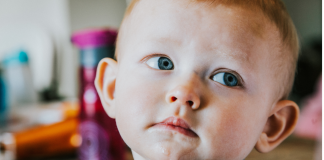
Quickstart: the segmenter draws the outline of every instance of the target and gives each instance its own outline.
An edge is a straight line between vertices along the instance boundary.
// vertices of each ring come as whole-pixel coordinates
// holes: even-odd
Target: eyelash
[[[165,57],[171,59],[170,57],[164,54],[160,54],[156,53],[155,54],[151,54],[146,56],[139,61],[143,63],[145,62],[151,58],[156,57]]]
[[[225,68],[221,68],[216,70],[218,71],[213,73],[210,77],[211,80],[217,83],[220,83],[213,80],[213,76],[215,76],[217,74],[222,72],[227,73],[233,74],[238,80],[238,82],[237,86],[228,86],[224,85],[224,86],[233,88],[238,87],[244,87],[244,82],[240,75],[235,71],[231,70],[229,72],[229,70]],[[156,57],[165,57],[171,60],[172,62],[172,59],[168,56],[164,54],[160,54],[154,53],[156,54],[151,54],[146,56],[140,60],[142,63],[147,61],[151,58]],[[221,85],[223,85],[222,83]]]
[[[244,82],[240,75],[236,72],[232,70],[228,71],[230,70],[223,68],[219,69],[217,69],[217,73],[215,70],[214,74],[211,75],[210,78],[213,82],[220,83],[218,82],[217,82],[213,80],[213,76],[215,76],[215,75],[223,72],[225,73],[229,73],[233,75],[237,78],[238,81],[236,86],[227,86],[223,84],[219,83],[222,85],[223,85],[227,87],[233,88],[238,87],[244,87]]]

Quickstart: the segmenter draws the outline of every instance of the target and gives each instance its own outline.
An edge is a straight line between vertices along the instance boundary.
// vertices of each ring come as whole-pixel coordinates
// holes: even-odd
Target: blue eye
[[[237,86],[238,84],[238,80],[236,76],[230,73],[222,72],[216,74],[211,78],[215,81],[227,86]]]
[[[148,63],[146,64],[153,68],[163,70],[171,70],[175,67],[174,66],[172,62],[169,58],[163,57],[152,57],[154,58],[150,58],[146,63]]]

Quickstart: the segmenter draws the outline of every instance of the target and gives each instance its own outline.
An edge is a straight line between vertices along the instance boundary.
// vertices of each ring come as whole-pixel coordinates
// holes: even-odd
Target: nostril
[[[171,102],[175,102],[177,99],[176,97],[171,97]]]
[[[192,101],[187,101],[187,102],[190,107],[194,104],[193,103]]]

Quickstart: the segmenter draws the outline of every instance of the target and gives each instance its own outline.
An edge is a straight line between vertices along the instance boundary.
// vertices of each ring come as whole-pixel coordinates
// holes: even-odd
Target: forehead
[[[236,11],[239,11],[236,17],[237,17],[239,21],[246,20],[250,22],[250,26],[248,27],[252,28],[254,33],[260,36],[261,36],[262,31],[263,29],[262,25],[262,21],[265,19],[260,19],[260,17],[264,17],[264,13],[259,6],[254,4],[255,3],[251,3],[251,5],[246,5],[245,3],[241,4],[240,2],[225,2],[214,0],[186,0],[170,1],[168,2],[167,0],[163,1],[151,0],[152,1],[141,0],[142,4],[141,2],[142,11],[144,6],[147,13],[150,9],[152,10],[157,10],[153,8],[157,6],[164,9],[169,8],[175,8],[180,12],[190,9],[194,10],[198,10],[201,12],[206,11],[210,13],[210,10],[215,10],[216,6],[220,5],[229,7],[230,8],[234,9],[235,7]],[[134,7],[140,0],[132,0],[132,1],[128,8],[127,9],[126,14],[125,12],[126,18],[132,12]],[[144,3],[146,2],[151,2],[149,3]],[[239,18],[244,18],[245,19],[241,19]],[[259,22],[260,23],[255,23],[255,22]],[[242,9],[245,8],[246,10]],[[254,21],[250,21],[253,20],[254,18]]]
[[[251,11],[238,7],[226,7],[222,5],[210,5],[209,3],[195,2],[184,0],[173,1],[171,0],[165,0],[161,1],[157,0],[141,0],[133,9],[131,14],[125,18],[125,24],[123,26],[127,32],[123,35],[132,35],[132,37],[136,37],[136,42],[144,42],[139,40],[150,37],[153,41],[171,43],[174,45],[180,45],[188,41],[193,41],[192,36],[202,42],[198,45],[206,49],[213,50],[219,49],[218,50],[220,54],[229,52],[233,54],[225,54],[229,57],[238,56],[246,60],[246,54],[239,54],[239,52],[249,53],[256,39],[265,39],[267,32],[265,32],[265,22],[267,22],[261,12],[255,11]],[[220,50],[227,47],[233,49],[231,50]],[[226,45],[230,45],[235,43],[235,47]],[[238,48],[235,52],[234,47]],[[128,36],[127,39],[132,40]]]

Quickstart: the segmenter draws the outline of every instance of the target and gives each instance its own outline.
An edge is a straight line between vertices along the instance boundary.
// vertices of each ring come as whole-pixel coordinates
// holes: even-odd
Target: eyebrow
[[[211,45],[203,48],[208,48],[208,50],[210,50],[214,53],[219,57],[225,58],[228,60],[234,60],[241,63],[244,62],[250,62],[249,58],[249,54],[250,50],[248,49],[246,49],[242,51],[230,50],[225,51],[221,50],[219,47]],[[183,42],[181,40],[168,37],[160,37],[156,38],[153,38],[152,40],[159,43],[163,44],[167,43],[174,44],[174,46],[181,46]]]
[[[175,39],[168,37],[161,37],[159,38],[154,38],[154,40],[160,43],[165,43],[166,42],[174,44],[176,44],[176,46],[180,46],[182,43],[182,41],[177,39]]]
[[[251,61],[249,59],[248,53],[243,51],[244,52],[238,51],[223,51],[217,50],[216,53],[217,51],[217,55],[218,55],[229,60],[234,60],[240,62],[246,62],[249,61],[247,62]]]

